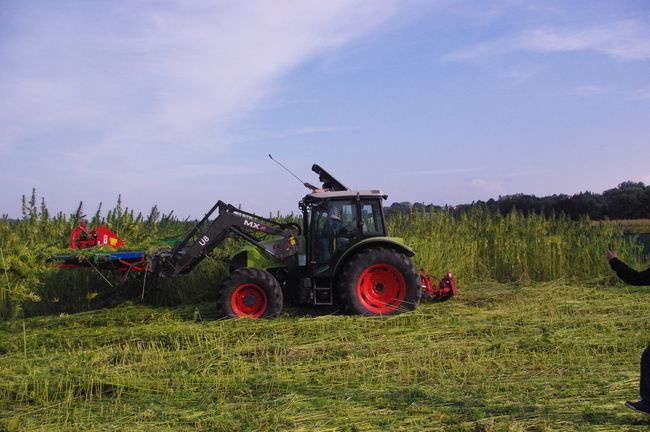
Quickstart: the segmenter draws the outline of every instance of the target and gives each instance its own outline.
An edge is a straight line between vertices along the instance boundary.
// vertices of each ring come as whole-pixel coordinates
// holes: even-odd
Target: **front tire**
[[[281,313],[283,304],[282,290],[277,280],[267,271],[254,268],[240,268],[233,272],[222,284],[218,294],[217,309],[220,317],[242,317],[274,319]]]
[[[349,312],[367,316],[392,315],[415,309],[420,301],[421,291],[417,269],[409,257],[392,249],[379,247],[365,250],[352,257],[344,266],[339,279],[339,288],[343,304]]]

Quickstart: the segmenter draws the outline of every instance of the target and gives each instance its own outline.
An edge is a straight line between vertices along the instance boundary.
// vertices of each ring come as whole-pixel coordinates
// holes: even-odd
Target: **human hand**
[[[608,249],[607,252],[607,260],[610,261],[613,259],[618,258],[616,252],[611,249]]]

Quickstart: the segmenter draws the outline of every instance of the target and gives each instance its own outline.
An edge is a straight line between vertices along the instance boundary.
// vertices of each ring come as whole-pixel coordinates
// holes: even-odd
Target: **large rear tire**
[[[417,269],[409,257],[395,250],[381,247],[365,250],[350,258],[345,264],[338,280],[338,285],[343,305],[349,312],[367,316],[392,315],[415,309],[420,301],[421,291]]]
[[[267,271],[254,268],[240,268],[231,273],[221,286],[218,296],[217,305],[219,316],[226,317],[242,317],[274,319],[281,313],[283,304],[282,290],[277,280]]]

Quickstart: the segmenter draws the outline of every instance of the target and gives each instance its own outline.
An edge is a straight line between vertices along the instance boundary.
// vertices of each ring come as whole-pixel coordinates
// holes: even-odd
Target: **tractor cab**
[[[382,200],[386,197],[380,191],[376,190],[352,191],[315,192],[303,198],[303,206],[307,209],[308,227],[307,236],[310,240],[308,254],[314,275],[328,272],[349,248],[370,237],[386,237],[387,235],[382,207]]]
[[[322,189],[312,188],[313,192],[304,197],[299,206],[303,212],[303,223],[308,241],[307,253],[310,271],[313,276],[320,277],[329,277],[341,257],[351,248],[366,239],[372,237],[386,237],[387,233],[383,211],[382,201],[388,197],[378,190],[350,190],[321,167],[314,163],[312,170],[317,173],[323,185]]]

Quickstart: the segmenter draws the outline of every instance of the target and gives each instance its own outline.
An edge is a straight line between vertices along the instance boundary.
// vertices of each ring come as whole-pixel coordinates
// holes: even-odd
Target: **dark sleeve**
[[[645,285],[650,285],[650,268],[640,272],[635,270],[631,268],[619,259],[615,258],[609,262],[612,269],[617,273],[618,277],[628,284],[640,286]]]

